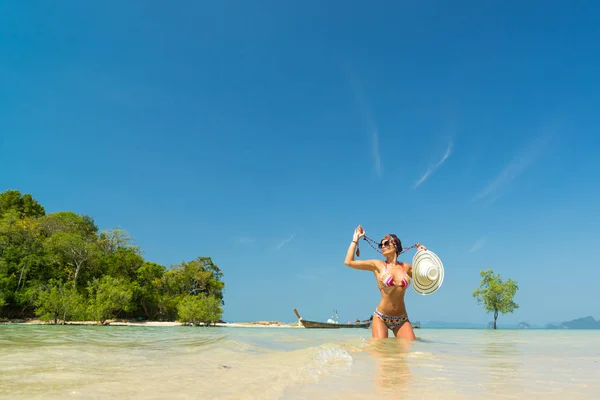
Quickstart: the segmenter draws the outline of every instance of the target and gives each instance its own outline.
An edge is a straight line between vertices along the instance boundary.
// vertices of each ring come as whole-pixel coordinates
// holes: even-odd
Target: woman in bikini
[[[395,337],[411,340],[416,339],[406,311],[404,299],[406,291],[409,286],[412,275],[412,266],[407,263],[396,261],[403,249],[401,242],[396,235],[392,234],[385,236],[378,245],[386,260],[354,260],[354,256],[359,239],[366,235],[360,224],[354,231],[353,239],[348,249],[345,260],[345,265],[355,269],[372,271],[376,278],[377,284],[381,292],[382,298],[374,313],[374,317],[371,325],[373,338],[388,338],[388,329],[393,331]],[[418,244],[417,249],[427,250],[424,246]]]

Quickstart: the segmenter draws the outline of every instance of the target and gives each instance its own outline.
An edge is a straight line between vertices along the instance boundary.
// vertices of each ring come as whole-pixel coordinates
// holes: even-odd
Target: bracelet
[[[353,239],[352,243],[356,243],[358,246],[358,241],[354,241]]]

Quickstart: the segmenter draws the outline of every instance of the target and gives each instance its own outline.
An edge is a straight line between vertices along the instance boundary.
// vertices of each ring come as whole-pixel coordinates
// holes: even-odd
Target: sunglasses
[[[393,245],[393,241],[392,243],[391,239],[388,239],[378,244],[378,248],[382,249],[380,248],[386,247],[390,245]]]

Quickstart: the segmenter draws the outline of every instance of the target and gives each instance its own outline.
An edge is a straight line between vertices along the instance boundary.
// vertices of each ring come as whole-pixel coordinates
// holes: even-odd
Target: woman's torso
[[[395,265],[381,261],[379,271],[375,272],[377,283],[382,296],[382,298],[377,308],[382,313],[393,316],[402,315],[407,315],[404,299],[406,291],[409,285],[410,279],[406,272],[404,264],[398,261]],[[382,283],[382,277],[389,277],[390,276],[393,278],[394,286],[389,287]],[[403,279],[406,286],[401,286]]]

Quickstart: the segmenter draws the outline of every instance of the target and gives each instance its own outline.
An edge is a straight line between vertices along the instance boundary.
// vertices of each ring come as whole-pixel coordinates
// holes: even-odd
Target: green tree
[[[10,292],[9,288],[11,279],[6,274],[6,269],[4,263],[0,259],[0,310],[8,304],[8,297],[10,296]]]
[[[86,215],[80,215],[73,212],[58,212],[41,217],[39,221],[42,233],[47,237],[49,237],[57,233],[70,233],[77,234],[87,239],[92,239],[97,240],[97,233],[98,229],[92,218]]]
[[[70,285],[65,284],[61,281],[56,281],[52,279],[49,284],[45,286],[37,293],[37,297],[35,301],[36,313],[42,321],[52,321],[56,325],[60,319],[63,324],[77,313],[82,303],[81,295]]]
[[[126,310],[127,306],[131,300],[132,294],[130,287],[123,279],[116,278],[106,275],[99,279],[95,279],[91,282],[89,282],[87,288],[90,300],[88,312],[91,317],[102,324],[108,319],[114,317],[117,312],[122,310]]]
[[[221,300],[211,296],[206,296],[202,294],[198,296],[188,295],[184,297],[177,306],[178,318],[181,323],[195,325],[205,324],[206,325],[213,324],[219,321],[222,315],[223,311],[221,307]]]
[[[19,278],[16,290],[17,291],[24,285],[27,278],[27,273],[40,272],[44,265],[43,243],[40,233],[38,219],[30,217],[26,217],[16,223],[16,225],[19,235],[18,247],[21,254],[17,263],[19,270]]]
[[[223,297],[224,282],[222,280],[223,275],[220,269],[215,265],[210,257],[199,257],[194,260],[189,262],[185,262],[172,268],[168,273],[172,273],[174,280],[172,289],[175,290],[176,294],[193,295],[203,294],[214,297],[222,301]]]
[[[29,217],[39,217],[45,215],[45,209],[29,194],[22,195],[18,190],[8,190],[0,194],[0,218],[7,212],[12,210],[18,212],[20,218]]]
[[[133,297],[134,301],[140,306],[146,318],[155,318],[158,314],[160,298],[160,290],[162,286],[161,278],[164,276],[165,267],[159,264],[151,262],[145,262],[137,271],[137,275],[136,280],[132,283]]]
[[[53,234],[46,242],[50,251],[57,256],[57,261],[62,262],[71,267],[68,272],[73,275],[73,286],[77,287],[77,280],[82,268],[96,260],[99,255],[99,251],[97,243],[89,240],[76,233],[67,233],[59,232]]]
[[[224,282],[221,280],[223,275],[220,269],[213,263],[211,258],[207,257],[199,257],[189,262],[184,262],[166,271],[162,278],[162,286],[158,304],[159,311],[158,315],[167,320],[176,318],[178,313],[177,307],[180,301],[187,296],[198,296],[202,295],[218,299],[221,305],[223,304],[223,296]]]
[[[20,309],[19,313],[23,313],[33,306],[34,293],[28,285],[37,285],[36,281],[40,281],[47,271],[45,267],[45,259],[43,245],[43,238],[40,234],[37,218],[29,216],[22,217],[17,209],[12,208],[4,212],[0,220],[0,294],[9,314],[14,310]]]
[[[144,263],[144,258],[131,249],[125,248],[118,248],[112,253],[102,256],[100,260],[100,267],[101,273],[115,277],[122,277],[130,280],[135,279],[138,270]]]
[[[141,252],[139,247],[133,244],[134,239],[131,236],[127,231],[120,229],[113,229],[111,230],[105,230],[100,234],[99,239],[103,249],[107,254],[116,252],[119,249],[127,249],[131,250],[137,254],[140,254]]]
[[[3,257],[0,257],[0,311],[4,307],[8,305],[12,296],[12,289],[15,285],[16,275],[10,273],[8,265],[6,261]],[[0,312],[1,317],[3,313]]]
[[[496,322],[499,313],[505,314],[514,312],[519,306],[513,300],[518,289],[518,285],[516,281],[509,278],[505,281],[502,280],[499,274],[494,274],[492,269],[480,271],[481,280],[478,288],[473,293],[473,297],[477,299],[478,304],[483,306],[487,313],[493,313],[494,317],[494,321],[493,328],[496,329]]]

